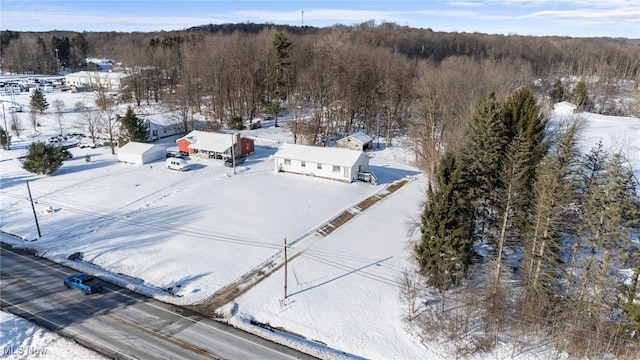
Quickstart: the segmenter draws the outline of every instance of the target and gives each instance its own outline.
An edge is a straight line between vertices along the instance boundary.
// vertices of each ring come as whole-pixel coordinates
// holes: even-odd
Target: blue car
[[[64,279],[64,286],[67,288],[72,288],[80,290],[86,295],[93,294],[102,291],[103,287],[103,283],[99,280],[92,276],[87,274],[75,274],[70,276],[69,276]]]

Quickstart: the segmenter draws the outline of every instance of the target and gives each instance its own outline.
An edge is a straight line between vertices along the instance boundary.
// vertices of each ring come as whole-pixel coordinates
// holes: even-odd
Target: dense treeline
[[[469,323],[476,319],[485,329],[483,335],[497,339],[518,332],[538,332],[558,351],[565,351],[579,358],[600,358],[612,354],[620,358],[635,358],[640,350],[640,306],[635,302],[640,271],[640,244],[636,238],[640,227],[640,194],[638,184],[623,150],[613,153],[606,152],[600,142],[587,154],[581,155],[576,146],[580,133],[580,122],[572,122],[553,128],[542,114],[532,91],[523,87],[502,101],[492,93],[478,103],[459,146],[449,148],[428,191],[428,200],[421,218],[421,239],[415,247],[416,260],[425,281],[443,295],[454,293],[453,288],[471,289],[461,284],[469,277],[482,286],[472,294],[481,301],[461,306],[464,300],[442,301],[443,309],[423,316],[443,320],[438,324],[441,329],[456,325],[460,327],[455,337],[461,340],[467,336]],[[469,313],[443,308],[447,303],[456,308],[468,307],[477,313]],[[485,350],[493,345],[481,342],[480,349]],[[455,323],[456,317],[465,319],[466,324]],[[483,254],[480,261],[473,261],[477,254]],[[471,266],[476,274],[470,275]]]
[[[85,69],[84,57],[105,57],[122,62],[122,69],[133,75],[130,85],[122,95],[138,104],[161,102],[178,113],[186,125],[193,114],[206,114],[216,127],[265,114],[293,115],[287,123],[295,141],[314,145],[327,138],[361,130],[393,146],[397,136],[407,135],[412,142],[416,163],[432,179],[420,223],[421,239],[413,248],[422,279],[442,295],[441,307],[427,317],[414,314],[416,293],[408,276],[404,294],[412,294],[410,319],[420,319],[426,335],[444,331],[446,337],[458,339],[459,349],[485,350],[507,333],[536,333],[558,349],[584,357],[600,357],[613,353],[622,357],[637,351],[640,311],[634,302],[640,267],[637,242],[631,241],[640,216],[637,183],[621,152],[609,154],[599,147],[584,156],[576,149],[580,123],[551,128],[547,115],[552,103],[570,100],[581,110],[612,114],[639,116],[640,45],[621,39],[588,39],[449,33],[370,22],[351,27],[305,28],[250,24],[209,25],[182,31],[154,33],[20,33],[2,32],[2,70],[21,73],[54,73],[61,69]],[[633,268],[632,285],[625,288],[617,277],[621,268]],[[110,139],[118,117],[106,102],[99,108],[108,115]]]

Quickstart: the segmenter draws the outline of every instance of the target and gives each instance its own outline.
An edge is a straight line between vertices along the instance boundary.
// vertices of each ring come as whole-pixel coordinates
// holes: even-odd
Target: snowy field
[[[408,145],[399,140],[388,148],[375,146],[371,154],[371,169],[378,178],[378,186],[360,182],[349,184],[291,174],[274,174],[272,156],[281,143],[292,141],[286,127],[275,128],[266,123],[264,128],[241,133],[256,140],[256,152],[235,173],[219,161],[190,159],[191,171],[181,173],[165,169],[163,161],[145,165],[120,164],[107,148],[71,148],[74,157],[63,165],[54,176],[36,176],[23,170],[18,159],[35,139],[45,140],[59,132],[54,113],[40,115],[38,133],[29,127],[28,113],[20,113],[23,130],[19,139],[14,136],[12,150],[0,152],[0,229],[23,240],[2,236],[3,241],[34,249],[43,256],[164,301],[179,304],[197,304],[273,256],[279,256],[284,241],[304,243],[305,236],[344,210],[373,194],[384,192],[394,181],[408,177],[412,180],[400,190],[370,208],[326,237],[313,243],[303,254],[290,262],[288,269],[288,298],[283,301],[284,270],[280,270],[226,307],[224,313],[231,324],[273,337],[274,333],[248,325],[251,320],[286,329],[335,350],[324,353],[325,357],[392,359],[445,359],[449,357],[438,344],[421,345],[418,333],[402,320],[407,311],[399,296],[401,272],[410,266],[411,248],[407,232],[409,223],[418,218],[427,183],[423,175],[411,165],[413,159]],[[602,139],[606,148],[621,149],[628,154],[636,174],[640,177],[640,120],[583,113],[586,124],[584,149]],[[78,101],[93,105],[94,94],[50,93],[45,94],[48,102],[61,98],[69,109]],[[65,132],[82,132],[78,114],[70,110],[64,115]],[[42,236],[38,237],[25,181],[30,185]],[[5,328],[14,328],[15,319],[2,315],[3,343]],[[507,344],[490,357],[501,358],[512,354]],[[83,262],[72,262],[66,258],[75,251],[83,254]],[[15,100],[27,107],[29,95],[18,95]],[[162,139],[161,143],[175,148],[174,139]],[[278,340],[305,345],[285,336]],[[135,109],[136,113],[151,113],[152,109]],[[536,354],[522,354],[520,358],[533,358]],[[0,96],[7,105],[10,97]],[[174,296],[164,290],[174,288]],[[83,159],[89,153],[91,162]]]

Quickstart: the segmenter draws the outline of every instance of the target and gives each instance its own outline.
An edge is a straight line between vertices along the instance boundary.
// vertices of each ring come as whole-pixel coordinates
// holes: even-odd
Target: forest
[[[416,164],[431,180],[423,210],[412,226],[421,236],[413,248],[417,272],[404,274],[402,295],[408,303],[407,321],[421,328],[425,337],[451,341],[462,356],[490,349],[506,334],[521,334],[524,348],[528,334],[538,334],[550,345],[577,358],[634,358],[640,351],[640,305],[636,290],[640,273],[640,188],[624,153],[610,153],[598,145],[583,155],[577,147],[582,124],[578,115],[572,123],[553,126],[548,119],[554,102],[570,101],[581,111],[612,115],[640,117],[640,42],[636,39],[541,37],[471,33],[447,33],[371,21],[357,25],[320,28],[249,24],[208,25],[174,32],[144,33],[88,32],[1,32],[2,72],[26,74],[46,74],[91,69],[84,60],[87,56],[119,61],[121,70],[131,74],[131,85],[118,97],[139,104],[163,102],[185,114],[206,114],[216,128],[241,119],[252,119],[267,114],[291,116],[286,125],[299,143],[316,144],[328,138],[360,131],[383,138],[387,147],[403,136],[411,140]],[[419,300],[425,291],[439,293],[439,306],[427,307]],[[632,269],[631,286],[622,282],[620,269]]]

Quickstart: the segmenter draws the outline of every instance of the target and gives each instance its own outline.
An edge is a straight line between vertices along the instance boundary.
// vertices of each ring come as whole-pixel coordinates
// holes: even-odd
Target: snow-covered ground
[[[360,182],[349,184],[291,174],[274,174],[272,156],[281,143],[292,141],[286,127],[274,128],[267,123],[263,129],[242,132],[244,136],[256,138],[256,152],[235,173],[218,161],[190,159],[192,171],[181,173],[165,169],[163,161],[145,165],[120,164],[108,148],[71,148],[74,158],[64,164],[54,176],[36,176],[23,170],[17,159],[35,139],[45,140],[59,132],[55,114],[40,115],[37,135],[29,126],[28,114],[20,112],[23,130],[19,139],[14,137],[12,150],[0,152],[0,230],[18,236],[24,240],[7,240],[16,245],[35,249],[38,254],[164,301],[179,304],[199,303],[270,258],[279,256],[285,239],[308,247],[304,253],[291,261],[288,267],[288,298],[284,300],[284,268],[278,271],[224,308],[224,314],[231,324],[268,336],[275,336],[273,332],[249,325],[252,320],[295,333],[334,349],[322,356],[388,359],[444,359],[450,356],[437,344],[422,345],[418,332],[402,321],[407,312],[400,296],[400,275],[411,263],[409,224],[418,218],[427,183],[423,173],[411,166],[410,146],[397,139],[390,148],[374,146],[370,165],[378,180],[378,186]],[[602,138],[605,146],[625,150],[640,177],[640,120],[583,113],[586,122],[585,149]],[[403,188],[357,216],[352,220],[322,239],[306,239],[306,235],[349,207],[374,194],[381,193],[394,181],[405,178],[412,179]],[[61,98],[69,109],[80,100],[92,106],[94,98],[90,93],[45,93],[48,103]],[[81,132],[81,124],[77,113],[70,111],[64,114],[65,132]],[[27,189],[26,180],[31,190],[42,236],[38,237]],[[84,262],[66,260],[68,255],[80,251]],[[29,95],[18,95],[15,100],[27,107]],[[14,321],[2,318],[2,328],[13,328]],[[174,148],[173,138],[160,141]],[[296,342],[290,337],[281,337],[282,342]],[[9,97],[0,96],[0,100],[11,101]],[[496,357],[505,349],[497,348]],[[166,290],[173,287],[174,296]],[[149,114],[152,109],[139,109]]]
[[[14,360],[41,359],[55,360],[76,359],[96,360],[107,359],[101,355],[55,333],[40,327],[18,316],[0,310],[0,358],[6,358]]]

